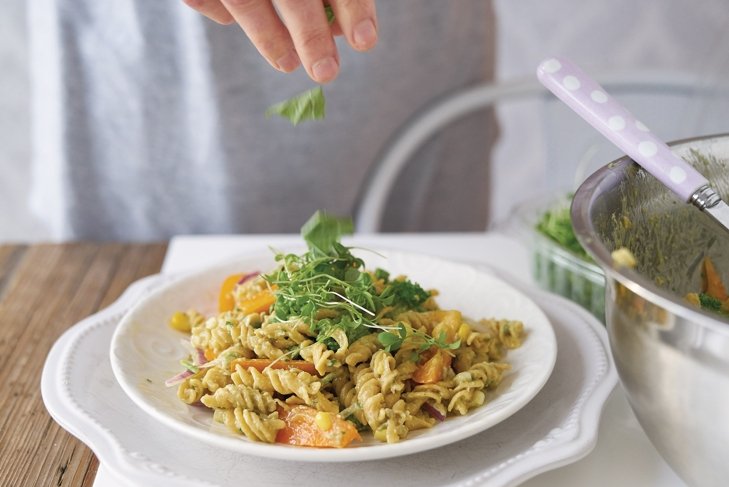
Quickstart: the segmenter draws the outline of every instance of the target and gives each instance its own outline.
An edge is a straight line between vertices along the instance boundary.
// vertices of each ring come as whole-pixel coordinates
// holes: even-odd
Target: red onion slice
[[[184,381],[188,377],[193,376],[193,372],[189,370],[184,370],[184,371],[166,380],[165,381],[165,386],[170,387],[178,384]]]
[[[196,348],[194,357],[193,365],[198,366],[200,366],[204,364],[208,361],[203,350]]]
[[[240,279],[237,284],[242,284],[260,275],[260,272],[256,271],[257,272],[248,273],[243,275]]]
[[[422,406],[422,407],[428,414],[439,422],[443,422],[446,418],[440,411],[426,401]]]

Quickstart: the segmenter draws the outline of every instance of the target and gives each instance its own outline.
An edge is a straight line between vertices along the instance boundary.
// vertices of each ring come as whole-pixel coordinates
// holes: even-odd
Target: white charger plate
[[[540,390],[551,374],[557,355],[556,338],[548,319],[537,305],[523,293],[496,277],[468,266],[424,255],[390,251],[360,252],[370,270],[380,266],[394,275],[404,274],[427,289],[439,289],[438,302],[443,309],[457,309],[470,318],[509,318],[523,321],[528,334],[523,346],[508,353],[507,360],[512,366],[501,385],[488,396],[488,403],[464,416],[452,417],[432,428],[413,432],[403,441],[393,444],[380,443],[370,435],[363,435],[364,441],[346,449],[304,448],[278,444],[266,444],[249,441],[245,437],[232,435],[225,427],[214,422],[210,410],[186,405],[176,397],[176,388],[166,388],[163,380],[179,372],[179,360],[187,354],[179,341],[185,336],[165,325],[174,311],[194,308],[208,313],[214,310],[220,285],[225,276],[236,272],[269,271],[275,266],[272,253],[241,257],[230,262],[188,275],[168,284],[146,296],[123,318],[112,339],[110,353],[112,369],[121,387],[140,408],[165,425],[215,447],[245,454],[296,461],[343,462],[371,460],[401,456],[435,448],[472,436],[501,422],[526,405]]]
[[[553,323],[559,349],[553,374],[538,395],[526,406],[509,419],[480,434],[442,448],[407,457],[368,462],[320,464],[271,460],[229,452],[204,444],[170,429],[139,409],[123,392],[112,374],[108,352],[111,338],[122,317],[140,298],[169,281],[170,277],[158,275],[136,282],[113,304],[72,327],[57,340],[46,359],[41,380],[43,400],[50,414],[61,426],[91,447],[115,485],[150,485],[170,487],[221,486],[234,485],[244,478],[249,484],[289,487],[293,478],[298,486],[316,486],[335,481],[354,487],[377,485],[397,485],[405,487],[458,486],[508,487],[517,485],[542,472],[577,461],[592,450],[596,442],[602,406],[617,382],[617,374],[609,354],[607,335],[603,326],[582,308],[562,298],[513,282],[539,304]]]

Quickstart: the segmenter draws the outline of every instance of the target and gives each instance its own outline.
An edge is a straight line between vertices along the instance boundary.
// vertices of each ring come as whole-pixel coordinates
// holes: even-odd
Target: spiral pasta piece
[[[495,387],[502,382],[504,372],[510,369],[510,365],[502,362],[484,362],[473,365],[468,371],[476,378],[483,381],[485,389]]]
[[[237,342],[231,334],[232,330],[237,326],[240,320],[240,315],[234,312],[226,312],[218,316],[209,318],[202,323],[192,327],[190,341],[192,346],[199,349],[204,350],[210,349],[216,355],[235,344]]]
[[[300,349],[299,353],[302,358],[307,361],[313,363],[315,368],[320,375],[324,375],[335,368],[338,364],[338,362],[334,360],[334,352],[328,349],[326,345],[322,342],[317,342]]]
[[[372,372],[379,382],[380,390],[388,407],[392,406],[399,398],[404,388],[404,382],[399,376],[396,366],[395,358],[389,353],[383,350],[379,350],[372,356],[371,363]]]
[[[261,390],[272,395],[276,392],[267,376],[253,367],[245,368],[238,364],[235,365],[235,371],[231,375],[232,382],[237,385],[243,385]]]
[[[441,381],[441,382],[430,384],[421,384],[413,388],[413,390],[404,394],[409,411],[414,414],[421,410],[424,403],[427,402],[445,415],[446,411],[447,403],[453,395],[453,384],[449,381]]]
[[[309,325],[300,319],[289,321],[273,321],[268,317],[264,321],[260,328],[254,332],[260,337],[264,337],[277,348],[286,349],[310,340],[314,336],[310,330]]]
[[[363,362],[369,361],[375,351],[383,347],[377,338],[377,335],[373,333],[360,338],[351,344],[348,350],[348,353],[345,358],[344,361],[348,366],[353,367]]]
[[[322,384],[313,376],[303,371],[298,371],[291,369],[265,369],[263,373],[268,380],[275,392],[285,395],[289,394],[293,394],[301,398],[308,404],[312,404],[312,397],[319,393]]]
[[[375,430],[375,438],[388,443],[393,443],[398,442],[406,437],[409,431],[406,423],[410,415],[408,411],[404,400],[399,400],[394,404],[392,408],[386,408],[383,412],[386,419],[381,425],[379,429]]]
[[[202,396],[201,401],[206,407],[221,409],[241,408],[264,413],[270,413],[276,410],[276,404],[271,395],[264,391],[243,385],[230,384],[215,391],[215,393]]]
[[[225,370],[219,367],[210,367],[205,373],[202,380],[202,383],[205,389],[213,393],[219,389],[226,386],[230,381],[230,376],[225,371]]]
[[[284,355],[285,351],[274,344],[271,338],[262,333],[259,333],[260,328],[248,334],[246,343],[249,348],[253,350],[256,356],[266,358],[277,359]]]
[[[255,329],[259,328],[263,320],[262,313],[250,313],[252,314],[245,315],[238,321],[236,325],[232,327],[230,331],[232,339],[238,344],[242,345],[251,350],[248,346],[248,337]]]
[[[188,378],[178,385],[177,397],[187,404],[191,404],[195,403],[201,399],[205,393],[205,387],[198,374]]]
[[[265,415],[238,407],[233,409],[216,409],[214,413],[214,419],[224,424],[232,431],[236,433],[241,433],[251,440],[260,442],[271,443],[275,442],[277,432],[285,426],[284,421],[280,420],[276,412]]]
[[[353,382],[348,374],[339,380],[335,380],[334,384],[336,396],[340,404],[345,408],[352,406],[357,401],[357,393],[354,381]]]
[[[377,431],[385,418],[384,413],[384,397],[381,392],[380,383],[378,379],[373,372],[371,367],[363,367],[357,371],[355,379],[355,386],[357,393],[357,399],[362,408],[361,413],[363,418],[373,431]]]
[[[278,414],[274,412],[264,416],[252,411],[240,408],[235,408],[234,412],[236,423],[242,432],[250,439],[263,442],[270,443],[274,442],[278,431],[285,426],[285,423],[279,419]]]
[[[485,399],[485,395],[483,391],[484,387],[484,382],[476,378],[468,371],[456,375],[454,380],[456,385],[453,396],[449,402],[447,409],[449,412],[454,410],[463,415],[467,413],[469,409],[474,408],[483,404]]]

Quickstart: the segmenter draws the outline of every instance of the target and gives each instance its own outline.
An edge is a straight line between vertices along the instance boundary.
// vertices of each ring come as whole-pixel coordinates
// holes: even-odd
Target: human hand
[[[275,68],[286,73],[296,70],[301,63],[310,77],[318,83],[327,83],[336,78],[339,70],[339,57],[334,40],[334,35],[344,35],[352,48],[359,51],[370,50],[377,43],[377,21],[374,0],[327,0],[335,15],[335,22],[329,26],[323,0],[182,0],[189,6],[211,19],[222,24],[238,23],[263,57]]]

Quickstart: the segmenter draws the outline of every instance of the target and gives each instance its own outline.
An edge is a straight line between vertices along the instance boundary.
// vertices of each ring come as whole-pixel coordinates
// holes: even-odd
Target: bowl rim
[[[579,241],[602,269],[606,277],[617,281],[634,293],[662,307],[672,313],[718,333],[729,334],[729,327],[727,321],[719,318],[716,314],[696,308],[692,308],[677,301],[676,294],[662,289],[652,281],[631,268],[622,266],[618,267],[613,266],[611,253],[601,241],[590,236],[595,234],[590,216],[589,210],[597,195],[597,190],[606,184],[614,186],[622,182],[629,167],[641,167],[629,157],[625,155],[601,167],[586,179],[575,192],[570,212],[575,233]],[[729,132],[681,139],[667,143],[671,148],[678,149],[697,142],[717,139],[729,143]]]

